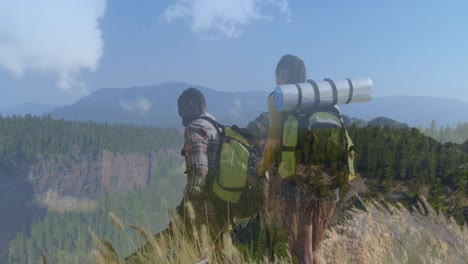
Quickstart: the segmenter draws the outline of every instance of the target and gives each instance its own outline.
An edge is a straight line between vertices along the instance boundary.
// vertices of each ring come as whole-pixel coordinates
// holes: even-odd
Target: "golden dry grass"
[[[144,252],[140,252],[127,260],[118,256],[111,244],[98,238],[95,234],[91,232],[95,247],[93,254],[95,261],[100,264],[117,263],[130,263],[134,264],[145,263],[249,263],[233,245],[229,233],[220,234],[221,242],[215,242],[209,237],[207,226],[203,224],[198,230],[193,224],[190,231],[185,228],[187,228],[176,215],[173,219],[174,225],[171,225],[171,230],[172,236],[164,235],[156,237],[147,230],[134,225],[129,227],[133,231],[138,233],[144,242],[146,242]],[[122,223],[114,214],[109,213],[110,220],[117,228],[123,232],[127,232]],[[187,209],[191,218],[194,223],[195,214],[189,203]],[[186,234],[191,233],[191,238]],[[128,243],[133,245],[133,241]]]
[[[410,211],[399,204],[394,206],[380,202],[373,201],[366,203],[365,210],[351,209],[350,216],[342,225],[329,229],[326,237],[318,254],[323,263],[455,263],[468,263],[468,226],[461,227],[453,220],[435,212],[425,200],[421,197],[421,203]],[[187,232],[180,219],[175,218],[176,223],[173,228],[174,236],[156,238],[146,230],[135,226],[130,227],[140,234],[144,240],[150,241],[151,253],[141,254],[131,262],[125,262],[123,258],[117,256],[110,243],[100,240],[94,235],[95,245],[94,257],[97,263],[208,263],[272,263],[266,258],[256,261],[245,258],[234,246],[228,233],[222,235],[222,243],[214,243],[209,237],[206,226],[202,226],[199,230],[192,226],[193,239],[188,239]],[[111,215],[111,221],[121,229],[121,223],[115,215]],[[274,263],[289,263],[289,259],[276,259]]]
[[[453,219],[448,219],[440,213],[436,213],[423,197],[419,205],[410,211],[399,204],[395,206],[384,203],[372,202],[366,203],[366,211],[356,210],[351,211],[351,217],[342,225],[328,230],[327,238],[323,242],[319,253],[324,263],[428,263],[468,263],[468,228],[459,226]]]

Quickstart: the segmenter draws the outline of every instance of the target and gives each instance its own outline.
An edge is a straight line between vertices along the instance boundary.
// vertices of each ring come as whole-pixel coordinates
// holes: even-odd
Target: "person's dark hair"
[[[282,77],[284,82],[288,84],[297,83],[304,83],[306,80],[306,70],[304,62],[298,57],[293,55],[287,54],[282,57],[279,61],[276,68],[276,77]]]
[[[193,120],[199,117],[206,109],[206,104],[204,96],[198,89],[191,87],[182,92],[178,99],[177,104],[178,102],[178,108],[179,116],[181,116],[183,125],[185,126]]]
[[[203,109],[206,108],[206,104],[204,96],[198,89],[191,87],[182,92],[178,99],[178,105],[181,106],[182,104],[189,103],[193,104],[198,107]]]

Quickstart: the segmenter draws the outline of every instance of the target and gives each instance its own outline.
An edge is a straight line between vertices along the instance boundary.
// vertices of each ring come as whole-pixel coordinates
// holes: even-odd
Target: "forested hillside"
[[[2,210],[2,217],[0,221],[0,255],[5,255],[9,247],[8,242],[17,231],[24,230],[25,235],[39,227],[31,227],[32,221],[40,221],[35,226],[44,227],[39,224],[46,213],[45,222],[53,216],[58,217],[77,216],[86,227],[87,217],[91,217],[90,223],[94,223],[94,215],[102,211],[103,206],[127,205],[124,200],[131,203],[143,198],[136,198],[137,189],[144,189],[141,194],[149,200],[148,196],[161,198],[161,203],[170,204],[179,199],[165,198],[161,192],[167,192],[174,197],[181,194],[180,189],[175,190],[174,185],[182,184],[185,179],[182,173],[177,177],[167,172],[181,166],[182,158],[179,153],[183,140],[182,132],[177,129],[162,129],[128,125],[114,125],[58,120],[49,117],[26,116],[0,117],[0,206]],[[49,231],[70,230],[67,218],[60,220],[52,220]],[[54,243],[47,243],[48,247],[55,249],[56,242],[62,245],[63,236],[55,237],[56,233],[38,232],[54,238]],[[160,215],[164,207],[158,201],[150,204],[158,208],[139,210],[143,212],[150,211]],[[77,237],[78,233],[64,236],[69,240]]]
[[[127,192],[108,192],[102,193],[95,203],[94,209],[90,211],[48,212],[44,219],[37,222],[31,226],[30,231],[19,232],[11,242],[8,256],[4,256],[4,260],[8,260],[8,263],[38,263],[41,250],[47,258],[48,263],[93,263],[91,233],[95,233],[101,238],[111,242],[116,249],[124,256],[129,254],[139,246],[141,241],[137,232],[123,232],[118,228],[123,223],[140,226],[155,233],[164,228],[168,223],[168,208],[175,208],[180,201],[185,179],[183,175],[183,164],[167,158],[161,158],[160,163],[165,165],[158,168],[157,173],[164,176],[158,177],[158,181],[151,182],[146,188]]]
[[[139,245],[138,236],[132,233],[118,231],[120,221],[115,216],[127,224],[135,224],[156,232],[167,224],[166,209],[174,209],[178,202],[185,182],[182,160],[178,152],[182,143],[181,133],[173,129],[168,130],[130,126],[72,122],[27,116],[0,119],[1,151],[2,155],[1,166],[3,180],[11,178],[9,172],[15,171],[23,162],[45,156],[56,157],[47,161],[52,165],[40,168],[55,170],[57,175],[68,170],[57,165],[64,161],[68,164],[74,160],[89,167],[89,158],[75,158],[85,156],[103,160],[102,150],[109,150],[112,157],[117,157],[119,153],[130,153],[99,164],[116,168],[127,159],[135,158],[132,153],[147,152],[153,149],[167,148],[177,150],[169,153],[164,152],[156,157],[157,162],[129,163],[133,166],[156,164],[158,168],[146,170],[158,177],[150,177],[144,188],[113,191],[101,191],[96,199],[86,200],[88,206],[62,211],[49,210],[43,219],[37,219],[36,223],[20,232],[9,244],[8,253],[4,252],[1,260],[13,263],[37,263],[41,249],[51,263],[88,263],[91,259],[91,231],[112,243],[120,254],[125,255],[132,251]],[[399,201],[412,206],[418,194],[424,194],[435,209],[453,217],[460,223],[468,219],[468,140],[462,144],[447,143],[443,144],[421,133],[418,129],[401,126],[385,126],[374,124],[361,127],[353,126],[347,128],[355,143],[357,167],[369,191],[361,195],[372,197],[381,196],[390,201]],[[45,184],[55,184],[52,176]],[[71,174],[73,178],[58,178],[64,181],[78,177]],[[14,186],[2,184],[5,190]],[[74,186],[81,189],[78,181]],[[59,159],[70,155],[70,159]]]
[[[44,117],[39,117],[28,115],[24,117],[17,116],[9,117],[0,117],[0,169],[5,170],[13,167],[19,163],[29,161],[38,155],[65,154],[75,152],[90,155],[96,155],[104,149],[115,152],[136,152],[152,150],[159,148],[172,147],[181,144],[182,138],[179,132],[175,129],[166,129],[148,128],[132,125],[115,125],[99,124],[92,122],[82,122],[58,120],[54,120],[50,116]]]
[[[415,128],[411,128],[388,118],[377,118],[366,124],[355,120],[348,120],[348,130],[356,148],[356,161],[359,174],[364,178],[366,187],[370,190],[367,195],[376,196],[382,196],[390,200],[403,202],[407,205],[412,205],[419,194],[426,195],[434,208],[454,217],[461,223],[468,219],[468,140],[462,144],[448,143],[443,144],[436,140],[427,136]],[[268,114],[262,114],[255,121],[250,123],[248,127],[256,136],[265,138],[268,125]]]
[[[462,143],[468,140],[468,123],[459,123],[454,127],[447,126],[443,127],[443,126],[438,127],[437,123],[433,120],[428,128],[422,129],[423,133],[443,143],[449,142],[458,143]]]
[[[461,224],[468,219],[468,140],[463,144],[446,143],[442,144],[435,140],[424,135],[415,128],[396,128],[376,126],[374,127],[368,126],[361,128],[354,126],[349,129],[350,135],[353,139],[357,150],[356,159],[358,170],[368,181],[369,186],[374,194],[385,194],[387,198],[411,203],[421,193],[427,195],[430,203],[436,209],[455,217]]]

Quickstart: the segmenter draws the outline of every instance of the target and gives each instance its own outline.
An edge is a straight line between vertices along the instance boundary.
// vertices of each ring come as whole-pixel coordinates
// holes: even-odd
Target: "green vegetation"
[[[433,138],[443,143],[449,142],[458,143],[460,144],[468,140],[468,123],[458,123],[456,127],[452,128],[448,126],[444,127],[440,126],[438,129],[437,124],[434,120],[431,123],[429,128],[424,129],[420,129],[424,134]]]
[[[125,220],[148,228],[154,231],[164,228],[168,220],[166,208],[174,208],[179,201],[185,178],[182,174],[182,159],[173,160],[163,155],[158,162],[156,174],[145,189],[122,193],[102,193],[96,201],[85,200],[86,203],[92,203],[91,210],[56,212],[49,210],[46,216],[21,232],[11,241],[9,252],[0,254],[0,263],[37,263],[41,250],[48,257],[48,263],[90,263],[91,238],[89,230],[93,230],[97,234],[110,240],[123,252],[129,253],[135,249],[136,245],[127,245],[128,237],[118,233],[108,222],[108,212],[113,211]],[[49,117],[24,116],[0,117],[0,175],[7,176],[25,164],[35,161],[36,156],[46,157],[60,155],[78,155],[83,154],[95,158],[104,150],[123,153],[140,153],[167,148],[180,148],[183,142],[183,135],[177,129],[162,129],[128,125],[114,125],[58,120],[54,120]]]
[[[166,227],[169,218],[166,209],[173,208],[180,202],[182,189],[185,183],[185,177],[183,176],[182,163],[163,157],[158,162],[165,165],[158,168],[157,175],[165,175],[157,177],[157,181],[152,181],[145,189],[132,191],[124,193],[103,193],[97,201],[96,209],[90,212],[54,212],[49,210],[45,218],[32,225],[29,231],[20,232],[10,244],[8,263],[38,263],[41,250],[49,263],[92,263],[92,231],[101,238],[111,242],[115,248],[124,256],[129,254],[139,247],[141,241],[136,233],[123,233],[118,230],[124,228],[121,222],[140,226],[154,233]]]
[[[141,152],[168,147],[181,147],[183,136],[175,129],[162,129],[128,125],[117,125],[99,124],[91,122],[83,122],[55,120],[50,117],[38,117],[27,115],[26,116],[0,117],[0,169],[10,169],[20,162],[26,162],[38,155],[48,156],[52,154],[66,154],[78,151],[84,154],[97,155],[104,149],[116,152]]]
[[[179,201],[185,181],[182,162],[162,156],[157,164],[157,174],[145,189],[121,193],[102,193],[91,211],[59,212],[49,211],[45,217],[18,234],[11,242],[8,256],[0,256],[0,262],[17,263],[38,263],[41,250],[47,258],[48,263],[89,263],[93,261],[93,232],[99,238],[110,242],[121,257],[128,255],[144,242],[136,232],[132,232],[121,223],[136,225],[151,233],[156,233],[167,225],[168,219],[166,209],[175,208]],[[460,223],[467,220],[463,212],[468,207],[468,141],[461,145],[450,143],[442,144],[413,128],[367,127],[359,128],[355,126],[348,129],[356,147],[356,160],[357,170],[366,179],[370,189],[370,195],[380,195],[392,201],[401,201],[406,205],[414,205],[420,193],[424,193],[436,211],[440,210],[447,215],[452,216]],[[178,148],[182,145],[182,137],[176,129],[160,129],[132,126],[85,123],[57,120],[46,117],[22,117],[0,118],[0,169],[14,169],[17,164],[32,159],[37,155],[67,154],[77,152],[96,155],[104,149],[116,152],[138,152],[167,147]],[[251,248],[240,248],[241,253],[228,248],[213,259],[221,262],[227,259],[246,261],[250,258],[242,253],[249,252],[254,259],[261,259],[265,244],[258,244]],[[205,257],[201,246],[188,246],[190,252],[178,259],[175,255],[173,261],[200,259]],[[411,248],[404,243],[396,249],[394,256],[412,256],[404,248],[418,252],[419,248]],[[407,239],[413,223],[400,233],[400,239]],[[360,241],[362,248],[372,248],[373,241]],[[409,212],[399,209],[395,215],[408,216]],[[339,238],[347,241],[356,234],[351,232],[348,237]],[[325,259],[333,258],[327,252],[323,252]],[[335,233],[345,236],[347,232]],[[447,257],[452,253],[448,248]],[[347,247],[337,243],[337,247]],[[452,245],[444,241],[445,245]]]
[[[414,128],[370,127],[358,128],[354,126],[348,129],[356,147],[356,157],[357,171],[364,175],[374,193],[379,194],[387,194],[394,192],[402,191],[401,199],[405,200],[409,204],[423,191],[428,188],[428,200],[434,208],[455,217],[460,222],[467,220],[463,214],[463,205],[468,198],[468,151],[465,145],[459,145],[450,143],[442,144],[433,139],[426,136]],[[398,183],[402,183],[409,190],[405,191],[397,188]]]

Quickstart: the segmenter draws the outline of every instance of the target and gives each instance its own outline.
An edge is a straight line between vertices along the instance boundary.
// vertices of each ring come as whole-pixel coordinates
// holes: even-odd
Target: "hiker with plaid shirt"
[[[214,178],[218,172],[218,166],[221,143],[221,136],[219,131],[208,121],[201,117],[208,117],[214,120],[213,116],[207,112],[205,99],[202,93],[196,88],[187,88],[179,97],[177,102],[179,115],[185,128],[184,136],[185,142],[182,148],[181,153],[185,158],[186,165],[187,183],[184,189],[184,197],[180,204],[176,209],[177,214],[184,225],[184,229],[187,235],[191,237],[193,228],[200,230],[201,225],[205,225],[212,240],[218,244],[219,240],[223,233],[228,232],[229,216],[229,205],[217,197],[212,191],[212,185]],[[149,242],[126,258],[126,263],[145,263],[145,255],[150,255],[153,248]],[[155,235],[155,237],[168,236],[174,236],[173,232],[173,228],[176,223],[175,221],[171,221],[168,228]],[[186,204],[190,203],[195,215],[191,215]]]
[[[203,224],[207,225],[210,235],[214,239],[222,232],[227,230],[229,210],[228,205],[212,193],[212,184],[214,179],[218,172],[218,166],[221,143],[221,136],[219,131],[208,121],[201,117],[208,117],[215,120],[213,116],[207,112],[205,99],[202,93],[196,88],[188,88],[182,93],[178,99],[178,107],[179,115],[182,119],[182,123],[185,127],[185,131],[184,135],[185,141],[181,153],[185,158],[186,165],[187,183],[184,192],[184,199],[177,208],[177,212],[183,221],[190,221],[186,211],[185,203],[189,201],[192,205],[195,212],[195,223],[198,228]]]

